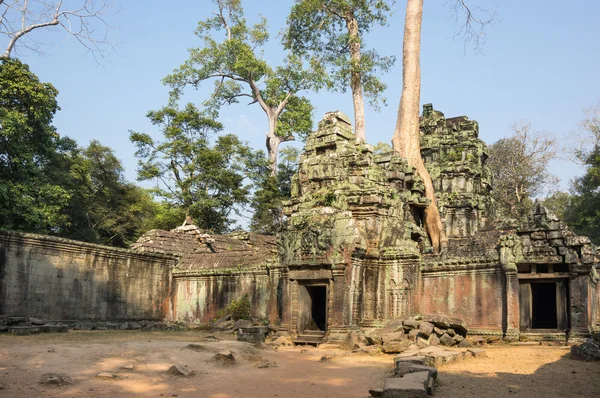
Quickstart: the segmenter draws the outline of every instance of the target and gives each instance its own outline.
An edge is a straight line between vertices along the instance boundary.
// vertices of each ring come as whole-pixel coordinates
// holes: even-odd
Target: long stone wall
[[[267,267],[263,266],[251,270],[246,269],[238,271],[232,270],[209,270],[189,272],[175,271],[174,276],[174,320],[185,322],[201,324],[210,324],[217,315],[218,311],[226,307],[233,301],[239,300],[246,296],[251,304],[251,316],[263,319],[268,319],[273,322],[277,322],[277,279],[273,274],[268,272]]]
[[[89,320],[104,321],[163,320],[172,318],[172,270],[177,260],[171,256],[141,253],[130,250],[112,248],[47,236],[0,231],[0,315],[15,317],[38,317],[50,320]]]
[[[499,265],[493,264],[478,264],[476,265],[447,265],[436,267],[426,267],[421,270],[421,285],[419,302],[420,312],[426,314],[444,314],[465,320],[474,333],[479,334],[503,335],[504,281],[505,277]]]

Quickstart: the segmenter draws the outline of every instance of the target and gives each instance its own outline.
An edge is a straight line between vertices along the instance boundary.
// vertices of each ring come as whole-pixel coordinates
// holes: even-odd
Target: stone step
[[[294,339],[291,341],[296,345],[306,345],[308,344],[317,346],[322,343],[324,342],[324,338],[322,336],[306,335],[302,334],[304,335],[299,335]]]
[[[313,336],[319,336],[321,337],[325,336],[326,332],[325,331],[317,330],[304,330],[302,334],[302,335]]]

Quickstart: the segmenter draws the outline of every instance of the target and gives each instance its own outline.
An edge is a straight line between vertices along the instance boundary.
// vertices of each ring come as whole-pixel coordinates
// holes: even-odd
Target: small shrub
[[[240,299],[230,302],[228,306],[222,309],[216,313],[215,319],[218,319],[225,315],[230,314],[233,320],[250,319],[250,312],[251,306],[247,295],[246,295]]]

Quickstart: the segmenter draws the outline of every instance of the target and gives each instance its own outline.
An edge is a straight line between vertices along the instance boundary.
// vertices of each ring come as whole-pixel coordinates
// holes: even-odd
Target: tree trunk
[[[408,0],[407,4],[403,46],[403,85],[402,94],[399,106],[397,124],[392,141],[393,149],[403,157],[407,159],[409,165],[414,167],[424,183],[425,189],[425,196],[432,202],[425,210],[425,226],[435,252],[439,253],[446,241],[441,219],[437,205],[431,177],[426,169],[421,155],[419,126],[420,84],[421,75],[420,66],[420,42],[423,6],[423,0]]]
[[[354,109],[356,143],[365,142],[365,131],[364,108],[364,104],[361,79],[361,70],[360,38],[359,35],[358,24],[356,20],[353,16],[347,18],[346,22],[350,40],[351,72],[351,87]]]
[[[271,176],[275,177],[277,173],[277,166],[278,148],[280,144],[283,140],[275,134],[277,122],[275,117],[269,116],[269,131],[267,134],[266,144],[271,170]]]

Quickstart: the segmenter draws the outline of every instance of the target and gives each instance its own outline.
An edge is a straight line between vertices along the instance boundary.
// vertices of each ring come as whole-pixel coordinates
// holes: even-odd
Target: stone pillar
[[[333,285],[331,291],[333,303],[332,307],[334,310],[329,315],[328,328],[340,328],[348,325],[348,320],[343,317],[348,316],[345,301],[346,288],[345,279],[345,264],[336,264],[332,265]]]
[[[590,284],[590,278],[591,266],[585,265],[571,265],[570,293],[570,307],[569,309],[571,324],[570,338],[575,337],[587,337],[590,333],[590,326],[588,312],[589,312]]]
[[[291,332],[291,300],[292,302],[289,277],[289,273],[287,269],[286,269],[281,272],[281,275],[279,279],[279,283],[281,284],[281,302],[277,304],[281,306],[281,325],[280,329]]]
[[[505,304],[506,312],[506,328],[504,332],[505,338],[514,339],[518,339],[520,330],[520,326],[519,285],[517,271],[516,269],[505,269],[506,283],[506,300]]]

